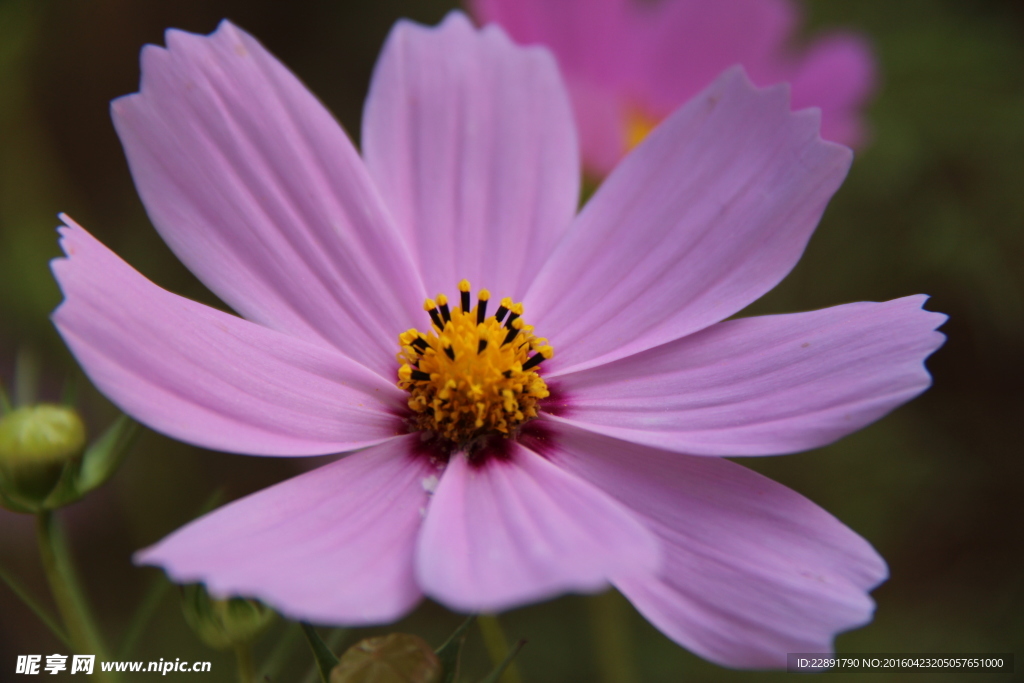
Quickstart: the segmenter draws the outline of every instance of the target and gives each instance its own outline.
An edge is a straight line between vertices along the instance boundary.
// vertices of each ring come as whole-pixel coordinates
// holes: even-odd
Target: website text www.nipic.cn
[[[18,655],[15,670],[16,674],[30,675],[66,673],[92,675],[97,668],[96,655],[71,655],[54,654],[50,655]],[[100,671],[111,672],[157,673],[163,675],[170,673],[207,673],[211,671],[212,666],[210,661],[183,661],[179,658],[172,660],[162,658],[158,661],[100,661],[97,666]]]

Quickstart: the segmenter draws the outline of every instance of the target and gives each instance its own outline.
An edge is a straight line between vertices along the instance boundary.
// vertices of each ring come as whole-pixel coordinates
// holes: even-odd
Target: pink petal
[[[617,438],[694,455],[767,455],[793,452],[823,446],[874,421],[925,390],[932,382],[923,362],[946,338],[935,330],[947,316],[921,309],[927,297],[918,295],[883,303],[854,303],[812,312],[739,319],[716,324],[698,333],[615,362],[558,378],[558,386],[567,401],[561,416],[576,425]]]
[[[871,94],[873,70],[871,53],[861,38],[851,35],[821,37],[807,53],[791,51],[789,44],[800,23],[799,6],[790,0],[558,0],[473,0],[468,3],[481,22],[497,22],[521,45],[543,45],[554,51],[569,87],[578,124],[583,160],[589,171],[606,175],[626,152],[627,112],[640,113],[658,120],[703,90],[725,68],[742,64],[755,84],[765,86],[785,81],[793,83],[793,108],[817,107],[823,109],[822,137],[844,143],[859,142],[862,130],[859,112]],[[612,110],[618,114],[612,125],[605,125]]]
[[[732,69],[664,122],[622,162],[591,199],[541,271],[524,301],[530,320],[540,334],[550,339],[556,351],[550,371],[569,372],[615,360],[698,331],[737,312],[776,285],[797,262],[827,203],[844,178],[852,156],[848,149],[819,138],[817,111],[790,113],[786,88],[755,90],[740,69]]]
[[[512,296],[518,299],[574,216],[579,196],[579,159],[570,106],[553,59],[545,50],[516,48],[495,26],[476,32],[462,13],[453,13],[436,29],[400,21],[392,31],[376,68],[364,117],[363,149],[368,166],[410,244],[415,244],[428,291],[454,293],[456,282],[467,277],[475,288],[489,288],[496,297]]]
[[[829,652],[834,634],[869,622],[875,605],[866,592],[888,577],[885,563],[867,542],[807,498],[752,471],[724,459],[693,457],[633,444],[549,422],[554,432],[543,453],[554,462],[606,491],[638,514],[662,542],[667,554],[662,570],[642,576],[613,577],[613,582],[650,621],[672,639],[701,656],[727,667],[785,667],[788,652]]]
[[[630,10],[631,20],[623,30],[627,32],[630,50],[635,56],[629,59],[631,67],[629,94],[640,104],[665,115],[699,93],[725,69],[737,64],[742,65],[756,85],[767,86],[787,79],[788,73],[784,50],[785,44],[797,27],[800,18],[796,5],[789,0],[675,0],[646,4],[632,0],[623,0]]]
[[[639,54],[630,44],[627,26],[633,14],[631,4],[618,0],[476,0],[468,3],[480,23],[497,23],[520,45],[543,45],[555,54],[570,93],[584,165],[592,173],[607,175],[626,151],[625,111],[628,104],[622,93],[636,69]]]
[[[393,374],[397,334],[419,321],[424,293],[416,269],[356,151],[336,121],[305,87],[253,38],[226,21],[209,37],[168,30],[166,49],[148,45],[143,51],[141,92],[115,100],[111,110],[138,189],[152,221],[175,253],[206,285],[244,317],[277,330],[320,343],[329,343],[388,378]]]
[[[499,25],[518,43],[526,45],[543,45],[554,53],[567,80],[574,82],[583,81],[607,87],[622,85],[622,74],[629,72],[637,56],[630,39],[633,2],[628,0],[472,0],[468,4],[481,23],[494,23]]]
[[[61,243],[68,258],[53,260],[52,268],[66,298],[52,317],[62,336],[94,384],[126,413],[157,430],[186,442],[220,450],[263,455],[308,455],[340,452],[385,441],[398,433],[404,392],[337,351],[296,339],[169,293],[152,284],[66,216]]]
[[[417,548],[417,576],[425,593],[451,607],[463,611],[497,611],[569,591],[594,592],[607,585],[608,577],[658,567],[658,548],[650,533],[620,506],[602,492],[558,468],[531,451],[510,442],[508,459],[493,458],[482,466],[472,466],[462,454],[452,458],[433,497]]]
[[[849,145],[856,145],[863,142],[864,134],[860,111],[868,102],[876,86],[876,69],[871,48],[865,39],[857,35],[840,33],[826,36],[817,40],[802,58],[792,78],[794,108],[817,106],[822,109],[822,137]]]
[[[413,574],[413,549],[427,495],[424,482],[437,472],[427,458],[410,455],[418,436],[409,435],[344,458],[231,503],[187,525],[134,557],[137,563],[162,566],[176,583],[204,582],[211,592],[220,596],[246,596],[261,599],[290,618],[333,624],[356,625],[391,622],[407,613],[421,598]]]
[[[581,81],[566,83],[574,105],[575,120],[578,132],[584,168],[590,173],[602,178],[611,172],[627,150],[627,131],[624,122],[626,118],[625,105],[616,94],[607,89]]]

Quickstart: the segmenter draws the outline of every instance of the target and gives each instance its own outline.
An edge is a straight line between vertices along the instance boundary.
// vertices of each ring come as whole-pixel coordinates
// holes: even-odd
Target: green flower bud
[[[11,500],[20,508],[40,506],[64,478],[75,476],[86,442],[85,426],[77,413],[69,407],[48,404],[21,407],[0,418],[0,500]]]
[[[269,626],[275,616],[275,612],[257,600],[242,598],[212,599],[202,584],[193,584],[182,587],[184,617],[193,630],[206,645],[221,650],[251,643]]]
[[[388,635],[362,640],[344,653],[331,673],[330,683],[439,683],[442,675],[442,666],[437,656],[422,638],[408,634],[394,633]]]

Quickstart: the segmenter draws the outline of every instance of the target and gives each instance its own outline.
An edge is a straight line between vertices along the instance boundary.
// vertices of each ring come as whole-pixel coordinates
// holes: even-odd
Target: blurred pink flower
[[[481,23],[497,22],[520,44],[544,44],[555,53],[572,97],[585,167],[596,176],[604,176],[649,129],[704,88],[727,67],[740,63],[758,87],[787,81],[791,84],[793,108],[821,107],[823,138],[855,146],[865,137],[860,115],[874,88],[875,72],[871,49],[862,36],[842,31],[821,36],[803,51],[789,45],[801,19],[795,0],[468,0]]]
[[[138,562],[163,566],[176,581],[203,581],[215,594],[259,597],[291,617],[340,624],[384,623],[399,618],[427,595],[458,611],[500,610],[570,591],[592,592],[614,583],[665,634],[712,661],[739,667],[784,666],[786,652],[827,650],[835,633],[870,621],[874,605],[867,592],[886,577],[886,565],[868,543],[808,499],[720,456],[788,453],[824,445],[873,421],[930,385],[922,360],[942,343],[940,314],[923,311],[924,295],[795,314],[723,321],[772,288],[793,267],[850,162],[849,149],[820,140],[817,111],[791,112],[785,88],[754,89],[740,69],[731,69],[669,118],[616,169],[578,216],[579,163],[570,105],[552,57],[544,49],[515,47],[497,27],[478,31],[458,12],[433,29],[401,21],[391,33],[374,74],[364,116],[362,159],[330,113],[256,40],[225,21],[210,37],[169,30],[166,48],[143,49],[141,92],[114,101],[113,116],[139,192],[159,233],[192,271],[243,317],[223,313],[157,288],[67,217],[60,234],[67,257],[52,264],[66,298],[53,320],[90,377],[121,409],[157,430],[192,444],[239,453],[284,456],[358,452],[225,506],[139,553]],[[439,377],[426,362],[475,362],[462,349],[491,328],[548,335],[557,352],[529,377],[521,357],[492,379],[517,377],[551,389],[529,421],[526,396],[479,403],[494,419],[527,420],[506,439],[492,429],[454,442],[409,429],[438,412],[416,413],[396,380],[426,388]],[[431,325],[422,303],[428,293],[452,289],[461,277],[526,304],[514,326],[433,300],[431,315],[469,322],[467,338],[449,325],[415,368],[395,362],[400,332],[405,355],[428,345],[406,330]],[[516,343],[476,354],[507,353]]]

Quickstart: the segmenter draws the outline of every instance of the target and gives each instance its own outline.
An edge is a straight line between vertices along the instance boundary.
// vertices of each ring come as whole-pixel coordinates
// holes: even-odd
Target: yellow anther
[[[460,292],[464,292],[467,293],[471,291],[471,286],[469,281],[463,278],[458,284],[458,288]]]
[[[478,299],[485,302],[490,300],[490,292],[486,289],[482,289],[478,294]]]
[[[508,309],[512,308],[513,303],[511,298],[507,297],[501,299],[500,305]]]
[[[447,305],[448,301],[447,297],[443,293],[439,293],[436,298],[436,306],[442,306]]]
[[[430,311],[436,309],[437,303],[432,299],[428,299],[425,300],[423,307],[424,311]]]

